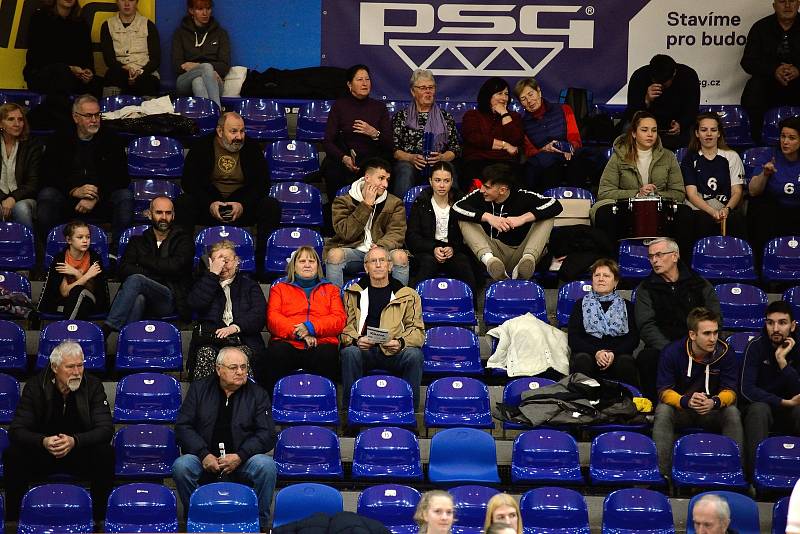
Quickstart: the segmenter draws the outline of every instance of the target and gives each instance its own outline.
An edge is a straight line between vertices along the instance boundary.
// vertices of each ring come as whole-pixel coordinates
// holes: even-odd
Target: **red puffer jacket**
[[[273,339],[288,342],[301,349],[306,347],[305,343],[294,338],[293,331],[296,324],[310,322],[313,327],[308,329],[317,339],[319,344],[338,344],[338,337],[347,321],[338,286],[328,282],[323,282],[314,287],[308,299],[302,287],[286,282],[280,282],[270,288],[267,312],[267,327]]]

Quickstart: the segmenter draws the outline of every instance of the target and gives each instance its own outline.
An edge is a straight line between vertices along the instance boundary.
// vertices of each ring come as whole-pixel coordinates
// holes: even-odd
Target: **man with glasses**
[[[740,65],[752,77],[746,83],[740,102],[747,112],[750,120],[752,138],[758,145],[762,140],[762,129],[763,117],[769,108],[781,106],[800,106],[800,26],[797,22],[799,0],[775,0],[773,3],[774,13],[755,22],[748,33],[747,42]]]
[[[403,285],[408,284],[409,274],[408,255],[402,247],[405,239],[406,227],[406,214],[403,201],[387,191],[392,166],[381,158],[372,158],[363,163],[364,175],[350,186],[348,193],[335,198],[332,207],[333,226],[335,234],[327,243],[323,252],[328,280],[341,288],[344,283],[344,274],[354,275],[361,272],[365,256],[372,248],[379,246],[389,250],[392,263],[391,276]]]
[[[44,186],[37,197],[37,216],[40,235],[44,240],[54,226],[75,218],[92,221],[110,222],[112,226],[110,249],[115,252],[120,233],[133,224],[133,194],[128,188],[130,181],[127,170],[124,141],[101,127],[100,107],[96,98],[90,95],[81,95],[76,98],[72,107],[72,117],[75,124],[75,130],[56,133],[47,143],[47,149],[44,154],[42,168]]]
[[[419,407],[419,390],[422,376],[423,356],[421,349],[424,342],[424,326],[421,313],[422,309],[420,297],[415,290],[405,286],[389,275],[392,268],[391,256],[385,248],[377,246],[368,251],[364,258],[364,268],[367,274],[344,291],[344,303],[347,319],[341,338],[342,392],[343,406],[349,406],[351,385],[371,369],[385,369],[395,375],[399,375],[411,385],[415,406]]]
[[[260,527],[262,532],[268,531],[270,508],[277,475],[275,463],[267,453],[273,449],[276,439],[275,427],[271,415],[271,405],[268,393],[254,382],[248,380],[249,363],[245,354],[237,347],[225,347],[219,351],[216,363],[216,374],[192,383],[181,406],[175,427],[176,441],[183,454],[172,465],[172,475],[183,505],[184,513],[188,512],[191,494],[202,483],[228,480],[253,485],[259,500]]]
[[[657,238],[648,244],[648,257],[652,267],[652,273],[636,288],[635,314],[636,322],[645,347],[638,353],[637,360],[641,388],[644,395],[655,402],[656,398],[656,378],[660,353],[670,343],[686,335],[686,320],[689,312],[696,307],[704,307],[719,315],[720,311],[719,301],[713,287],[709,282],[692,271],[681,262],[678,244],[670,238]]]
[[[114,429],[110,410],[102,381],[93,375],[84,373],[84,354],[80,344],[65,340],[53,349],[49,358],[49,365],[38,374],[27,381],[9,430],[10,445],[3,455],[6,496],[6,520],[16,521],[19,516],[21,500],[31,482],[58,473],[64,473],[90,480],[95,521],[103,520],[114,477],[114,451],[110,444]]]

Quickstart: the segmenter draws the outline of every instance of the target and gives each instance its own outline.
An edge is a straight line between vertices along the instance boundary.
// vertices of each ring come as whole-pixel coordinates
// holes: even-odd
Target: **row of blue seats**
[[[176,532],[178,527],[176,495],[162,484],[134,483],[117,487],[110,496],[105,525],[107,532]],[[255,532],[259,531],[257,499],[252,489],[236,483],[216,482],[199,487],[191,496],[186,529],[190,532]],[[81,487],[62,484],[47,484],[30,490],[22,501],[19,532],[48,532],[53,531],[92,532],[92,504],[90,495]],[[572,489],[542,486],[525,492],[520,499],[521,518],[525,534],[546,531],[552,534],[590,534],[588,507],[584,497]],[[645,489],[621,489],[608,494],[603,503],[602,532],[615,534],[634,531],[646,534],[675,533],[675,528],[671,504],[663,494]],[[357,513],[381,522],[394,534],[416,534],[418,528],[412,516],[422,495],[415,489],[405,485],[383,484],[366,488],[358,496]],[[336,514],[344,509],[342,493],[331,487],[314,483],[299,483],[280,489],[275,498],[273,528],[303,519],[315,513]],[[487,502],[498,490],[484,486],[467,485],[450,488],[455,506],[454,534],[478,534],[482,531]],[[730,504],[732,521],[740,534],[760,534],[760,520],[757,504],[747,496],[731,492],[714,491]],[[784,533],[788,511],[788,496],[773,506],[772,533]],[[691,517],[693,506],[705,494],[699,494],[690,501],[687,517]],[[694,534],[694,525],[687,519],[687,533]]]

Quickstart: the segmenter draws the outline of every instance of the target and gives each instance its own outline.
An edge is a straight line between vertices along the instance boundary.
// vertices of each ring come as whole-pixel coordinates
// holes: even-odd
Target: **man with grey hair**
[[[708,493],[701,496],[694,504],[692,511],[692,520],[696,534],[722,534],[731,533],[735,531],[729,529],[731,520],[729,503],[724,498],[716,494]]]
[[[75,130],[58,132],[48,140],[42,163],[43,187],[37,198],[37,215],[40,234],[44,239],[53,227],[74,218],[98,220],[112,224],[111,249],[116,250],[117,237],[133,223],[133,194],[128,188],[130,180],[128,176],[124,141],[101,127],[100,107],[96,98],[90,95],[81,95],[75,99],[72,108],[72,118],[75,125]]]
[[[713,287],[709,282],[692,271],[680,261],[679,245],[673,239],[662,237],[651,241],[648,246],[648,258],[652,267],[652,273],[636,288],[635,316],[640,335],[645,347],[636,355],[642,393],[653,402],[657,401],[656,378],[660,353],[668,344],[686,335],[686,322],[688,314],[693,308],[704,307],[720,315],[719,300]]]
[[[184,510],[188,512],[190,496],[199,484],[226,479],[252,484],[258,496],[261,531],[268,531],[270,507],[277,476],[275,462],[267,454],[275,446],[276,436],[268,393],[253,381],[248,380],[249,363],[246,355],[237,347],[226,347],[220,350],[216,362],[216,374],[192,383],[181,406],[175,428],[177,442],[183,453],[173,464],[172,473]]]
[[[270,189],[270,175],[267,162],[258,144],[246,138],[244,120],[237,112],[226,112],[221,115],[214,135],[199,139],[186,156],[181,184],[184,192],[176,202],[176,223],[193,236],[195,223],[206,226],[223,225],[249,226],[255,223],[257,228],[255,259],[258,272],[262,271],[267,238],[280,224],[281,209],[278,202],[267,194]]]
[[[10,447],[3,454],[7,520],[18,519],[21,498],[32,481],[57,473],[66,473],[91,481],[94,515],[97,520],[103,519],[114,476],[114,454],[110,443],[113,433],[112,417],[102,382],[92,375],[84,374],[84,356],[80,344],[70,341],[64,341],[54,348],[50,356],[50,365],[27,381],[9,430]]]
[[[436,102],[436,83],[430,70],[417,69],[412,74],[410,81],[410,90],[412,99],[407,109],[398,110],[392,118],[392,124],[395,166],[392,172],[392,193],[401,199],[411,187],[427,182],[431,165],[441,161],[451,162],[461,155],[462,147],[454,118],[446,111],[442,110]]]

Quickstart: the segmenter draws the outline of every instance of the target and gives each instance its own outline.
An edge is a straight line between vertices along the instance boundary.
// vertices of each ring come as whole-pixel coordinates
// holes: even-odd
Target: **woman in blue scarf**
[[[619,267],[614,260],[602,258],[593,263],[590,269],[592,274],[592,290],[576,302],[573,308],[568,325],[568,342],[571,350],[570,373],[579,372],[591,377],[599,377],[617,380],[630,385],[638,385],[638,377],[633,353],[639,343],[639,336],[635,325],[633,305],[618,294],[615,289],[619,281]]]
[[[391,177],[391,193],[403,200],[407,189],[427,182],[431,166],[440,161],[451,162],[462,153],[459,136],[454,119],[449,113],[441,109],[435,101],[436,85],[431,71],[418,69],[413,72],[410,82],[410,90],[413,98],[407,109],[400,110],[393,116],[392,123],[395,165]]]

